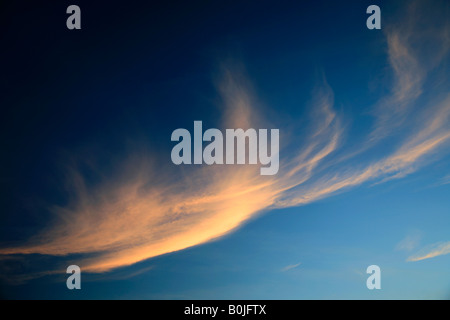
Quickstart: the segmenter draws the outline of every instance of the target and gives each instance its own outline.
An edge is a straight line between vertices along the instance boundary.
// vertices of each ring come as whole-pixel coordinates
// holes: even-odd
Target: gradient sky
[[[258,2],[193,1],[158,5],[133,1],[121,2],[77,1],[82,13],[82,30],[67,30],[65,9],[74,2],[40,3],[18,1],[0,6],[0,25],[2,70],[1,80],[0,235],[0,297],[10,299],[450,299],[450,64],[450,5],[448,1],[349,1]],[[202,120],[204,128],[278,128],[280,132],[280,170],[276,176],[261,176],[256,165],[175,166],[170,159],[172,131],[180,127],[192,131],[195,120]],[[82,267],[82,290],[67,290],[65,268],[72,263]],[[366,29],[366,8],[373,3],[381,6],[382,30]],[[381,290],[366,289],[366,267],[374,264],[381,267]]]

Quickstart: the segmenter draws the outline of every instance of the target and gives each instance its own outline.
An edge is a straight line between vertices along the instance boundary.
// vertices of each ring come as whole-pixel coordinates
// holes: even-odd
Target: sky
[[[66,29],[68,1],[38,3],[21,1],[1,5],[0,14],[3,65],[1,77],[0,238],[0,297],[4,299],[450,299],[450,63],[450,3],[446,1],[320,1],[300,2],[253,2],[197,1],[162,3],[78,1],[81,12],[81,30]],[[279,129],[279,171],[273,175],[260,175],[260,164],[173,164],[171,133],[180,127],[194,133],[194,121],[202,121],[203,129]],[[381,8],[381,30],[366,28],[366,8],[374,3]],[[81,290],[66,289],[67,267],[74,264],[81,268]],[[366,268],[375,264],[381,269],[381,289],[368,290]]]

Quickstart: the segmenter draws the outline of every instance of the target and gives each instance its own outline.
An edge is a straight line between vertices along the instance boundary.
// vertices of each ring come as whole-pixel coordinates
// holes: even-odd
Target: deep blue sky
[[[388,133],[388,138],[357,155],[342,168],[337,160],[369,145],[370,133],[377,123],[373,115],[395,86],[388,36],[393,29],[421,20],[407,15],[408,1],[248,1],[184,1],[161,4],[140,1],[104,2],[77,1],[82,13],[82,29],[70,31],[65,25],[67,1],[51,2],[15,1],[0,7],[1,71],[0,120],[2,155],[0,159],[0,248],[23,243],[51,223],[54,206],[66,207],[72,198],[67,185],[67,168],[75,163],[89,188],[102,183],[102,178],[114,175],[120,163],[133,151],[147,151],[154,155],[157,167],[168,167],[179,173],[170,163],[171,133],[176,128],[191,128],[194,120],[202,120],[207,127],[221,126],[221,98],[216,87],[223,63],[241,65],[261,103],[261,113],[279,125],[283,144],[290,136],[299,147],[307,143],[305,134],[311,121],[308,117],[315,104],[314,93],[324,80],[334,93],[334,108],[343,120],[345,142],[319,174],[316,181],[349,173],[352,168],[364,167],[390,156],[412,132],[420,132],[419,119],[448,95],[449,63],[447,50],[439,59],[415,47],[436,46],[439,41],[427,41],[427,25],[422,26],[425,36],[410,43],[411,52],[418,52],[413,67],[422,60],[439,60],[439,64],[423,67],[421,92],[401,126]],[[448,299],[450,295],[450,254],[419,261],[406,261],[410,257],[450,241],[449,155],[447,143],[428,153],[401,172],[405,176],[375,185],[370,181],[350,186],[305,205],[268,210],[245,222],[235,231],[217,240],[101,274],[82,274],[82,291],[69,291],[65,286],[66,273],[34,278],[20,283],[5,280],[7,274],[32,275],[48,266],[61,268],[60,258],[36,255],[1,255],[0,297],[12,299],[317,299]],[[372,264],[380,265],[382,272],[382,290],[369,291],[366,287],[366,267]],[[366,8],[373,3],[382,8],[382,30],[368,30]],[[450,17],[449,4],[444,1],[432,1],[422,15],[440,13],[438,21]],[[449,130],[448,121],[438,132]]]

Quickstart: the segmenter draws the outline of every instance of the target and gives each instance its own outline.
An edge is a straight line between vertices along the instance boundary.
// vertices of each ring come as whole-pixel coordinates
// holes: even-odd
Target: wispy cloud
[[[421,233],[418,231],[414,231],[409,234],[404,238],[395,246],[395,250],[400,251],[407,251],[409,252],[413,250],[419,245],[421,237]]]
[[[447,175],[440,179],[437,185],[443,185],[450,184],[450,174],[448,175]]]
[[[416,254],[409,257],[408,257],[407,261],[413,262],[415,261],[419,261],[436,257],[443,255],[450,254],[450,241],[446,242],[442,242],[431,245],[426,248],[422,249],[421,251]]]
[[[300,261],[299,263],[291,265],[288,265],[281,269],[282,272],[285,272],[298,267],[302,264]]]
[[[376,127],[367,138],[374,144],[386,133],[392,134],[391,125],[404,128],[396,149],[386,154],[368,155],[356,165],[350,156],[339,162],[331,156],[345,151],[345,131],[343,125],[345,119],[334,110],[334,93],[325,80],[315,93],[310,132],[298,139],[304,143],[298,145],[290,144],[280,151],[282,167],[276,176],[260,176],[258,166],[204,166],[196,168],[167,168],[154,164],[152,155],[145,153],[129,158],[118,173],[94,187],[87,185],[83,176],[75,169],[71,170],[69,183],[73,196],[71,203],[64,207],[54,207],[55,219],[47,228],[24,244],[0,249],[0,254],[37,254],[62,256],[74,261],[74,254],[79,254],[75,262],[88,272],[104,272],[116,268],[130,265],[149,258],[195,246],[228,234],[259,213],[267,210],[306,204],[368,182],[383,182],[404,177],[432,160],[429,155],[442,153],[450,140],[450,95],[446,86],[437,86],[425,109],[415,103],[422,91],[430,70],[439,66],[448,50],[448,29],[435,34],[438,49],[431,59],[423,59],[423,55],[416,50],[423,38],[414,36],[415,28],[407,27],[388,31],[388,58],[396,79],[394,89],[375,106]],[[234,68],[227,68],[217,88],[222,95],[226,112],[223,126],[230,128],[245,128],[270,125],[270,121],[264,119],[256,107],[257,99],[246,77]]]
[[[394,131],[404,124],[414,114],[412,110],[416,107],[415,102],[424,92],[424,85],[429,74],[439,66],[448,54],[450,48],[449,33],[449,23],[444,12],[433,11],[433,15],[428,16],[423,13],[428,11],[429,5],[426,1],[413,1],[405,8],[407,17],[402,19],[401,22],[387,26],[385,30],[388,48],[388,58],[393,75],[390,93],[380,100],[372,112],[377,119],[370,141],[377,141],[387,137]]]

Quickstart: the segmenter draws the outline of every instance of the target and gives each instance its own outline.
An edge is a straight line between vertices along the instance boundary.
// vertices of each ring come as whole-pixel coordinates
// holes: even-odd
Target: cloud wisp
[[[281,171],[275,176],[260,176],[258,166],[241,165],[216,167],[204,166],[184,171],[181,167],[176,177],[168,170],[152,165],[152,156],[147,154],[134,157],[127,161],[121,173],[104,181],[96,187],[89,187],[80,173],[73,169],[70,184],[74,194],[73,200],[67,207],[54,207],[55,219],[47,228],[24,244],[0,249],[2,255],[38,253],[43,255],[66,256],[70,260],[74,254],[83,254],[75,262],[86,272],[99,273],[126,266],[157,256],[195,246],[228,234],[263,211],[306,204],[362,184],[369,181],[379,183],[406,176],[423,166],[430,155],[442,152],[450,140],[450,93],[443,91],[435,92],[435,98],[422,110],[417,105],[417,100],[421,96],[430,71],[438,67],[448,55],[448,28],[436,34],[438,49],[432,60],[425,60],[416,50],[423,38],[414,36],[415,28],[407,27],[387,31],[388,57],[395,79],[394,89],[374,107],[375,128],[367,138],[375,144],[391,133],[391,128],[413,123],[416,127],[403,137],[395,150],[380,156],[370,156],[357,166],[351,163],[351,158],[336,164],[332,157],[345,143],[344,119],[334,109],[333,90],[325,83],[317,90],[312,118],[313,125],[308,136],[302,138],[303,146],[285,146],[280,152]],[[226,71],[218,90],[223,96],[226,113],[224,124],[228,128],[258,128],[264,120],[255,107],[256,99],[242,74],[230,68]],[[449,249],[449,243],[427,254],[434,256]]]
[[[420,261],[423,260],[433,258],[444,255],[449,254],[450,254],[450,241],[446,242],[442,242],[434,244],[423,249],[416,254],[409,257],[408,257],[407,261],[410,262]]]
[[[282,272],[284,272],[288,271],[292,269],[294,269],[298,267],[302,264],[300,261],[299,263],[291,265],[288,265],[281,269]]]
[[[419,244],[421,239],[421,234],[420,232],[416,230],[417,231],[412,232],[409,234],[404,238],[395,246],[395,250],[398,251],[405,251],[410,252],[416,248]]]

